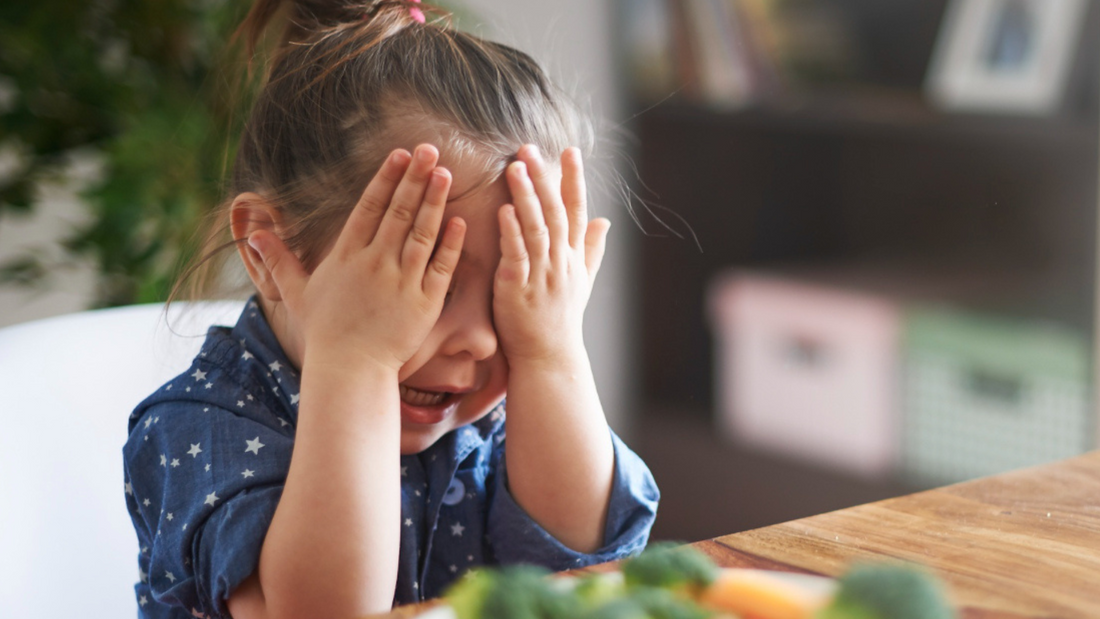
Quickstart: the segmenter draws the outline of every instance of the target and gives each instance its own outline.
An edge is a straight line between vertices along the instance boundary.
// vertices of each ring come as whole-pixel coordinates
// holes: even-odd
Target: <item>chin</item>
[[[402,432],[401,441],[400,452],[402,456],[418,454],[424,451],[433,445],[442,437],[445,432],[435,431],[410,431],[403,428]]]

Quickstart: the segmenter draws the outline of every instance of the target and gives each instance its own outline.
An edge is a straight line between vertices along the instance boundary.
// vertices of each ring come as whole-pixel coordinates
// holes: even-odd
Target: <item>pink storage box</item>
[[[740,442],[868,476],[883,476],[893,469],[898,458],[900,402],[898,384],[900,310],[898,304],[884,297],[741,271],[721,277],[711,285],[709,303],[710,318],[717,345],[715,375],[720,427],[731,437]]]

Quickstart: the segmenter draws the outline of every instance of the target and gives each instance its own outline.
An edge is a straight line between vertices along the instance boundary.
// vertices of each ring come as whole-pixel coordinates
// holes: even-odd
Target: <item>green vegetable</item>
[[[475,570],[452,586],[445,594],[448,602],[459,619],[574,619],[582,613],[580,599],[547,577],[551,573],[544,569],[531,566],[512,566],[496,570]]]
[[[947,601],[938,580],[931,575],[915,567],[900,565],[858,565],[853,567],[839,579],[839,589],[832,602],[818,614],[817,619],[953,619],[955,615]]]
[[[574,593],[584,607],[589,609],[601,606],[613,600],[619,599],[625,595],[625,585],[621,573],[609,573],[607,574],[591,574],[581,577],[574,588]]]
[[[662,588],[698,591],[710,585],[717,577],[719,570],[708,556],[689,546],[684,546],[672,543],[660,543],[652,546],[636,557],[625,562],[622,569],[627,587],[658,587]]]
[[[638,588],[629,591],[626,596],[612,600],[592,610],[588,614],[582,615],[583,619],[706,619],[713,616],[716,612],[703,609],[693,602],[676,595],[667,590],[648,588]]]

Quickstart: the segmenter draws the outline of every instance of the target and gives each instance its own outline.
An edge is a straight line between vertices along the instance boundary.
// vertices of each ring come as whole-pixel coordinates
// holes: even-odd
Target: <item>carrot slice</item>
[[[829,595],[820,591],[813,591],[775,575],[763,571],[739,569],[723,569],[717,579],[704,591],[700,600],[702,604],[719,611],[732,612],[743,617],[754,619],[811,619],[816,611],[823,607],[830,599]]]

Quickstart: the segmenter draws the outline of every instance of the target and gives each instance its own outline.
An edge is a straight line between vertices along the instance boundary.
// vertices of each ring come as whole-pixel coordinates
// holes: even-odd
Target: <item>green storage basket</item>
[[[1090,449],[1092,421],[1088,339],[1074,331],[1047,324],[986,317],[940,309],[925,309],[906,312],[903,349],[903,408],[902,467],[908,478],[923,484],[951,483],[1074,456]]]

